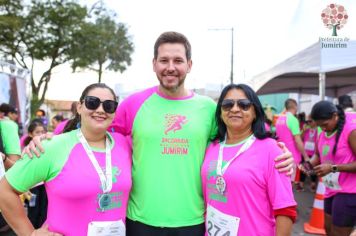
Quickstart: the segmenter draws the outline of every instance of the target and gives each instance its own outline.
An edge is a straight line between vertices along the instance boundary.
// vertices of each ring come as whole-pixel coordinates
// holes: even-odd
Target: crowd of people
[[[101,83],[92,84],[85,88],[77,102],[72,105],[73,118],[65,119],[57,114],[51,119],[54,137],[45,136],[47,125],[40,119],[33,120],[28,128],[27,136],[20,141],[16,127],[10,117],[8,109],[1,120],[0,129],[3,140],[3,163],[7,170],[0,182],[0,211],[8,225],[19,235],[100,235],[157,236],[290,235],[297,216],[297,205],[292,191],[293,183],[300,190],[304,189],[304,176],[311,176],[315,188],[319,177],[323,177],[327,190],[325,205],[325,225],[328,235],[349,235],[356,224],[356,189],[352,183],[356,178],[356,115],[344,111],[330,102],[321,102],[314,105],[312,113],[302,126],[297,118],[298,103],[290,98],[285,103],[285,112],[270,126],[258,97],[250,86],[243,84],[230,84],[223,89],[217,102],[188,90],[185,86],[185,80],[192,67],[191,45],[183,34],[175,32],[165,32],[159,36],[154,45],[153,68],[160,85],[143,90],[128,97],[118,106],[117,96],[111,88]],[[27,202],[27,216],[19,195],[29,192],[31,196]],[[21,143],[24,148],[24,153],[20,161]]]

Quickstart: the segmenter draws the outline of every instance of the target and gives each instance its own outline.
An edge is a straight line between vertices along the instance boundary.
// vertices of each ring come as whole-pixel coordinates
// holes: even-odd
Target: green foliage
[[[133,45],[127,33],[127,29],[124,24],[117,23],[108,15],[103,15],[96,18],[95,23],[88,22],[82,26],[82,30],[76,36],[77,40],[73,46],[72,56],[74,54],[74,62],[71,64],[74,71],[78,68],[88,68],[97,72],[99,77],[98,81],[101,82],[102,73],[104,69],[123,72],[131,62],[131,54],[133,51]]]
[[[131,41],[127,34],[127,29],[124,24],[116,23],[103,6],[94,8],[89,11],[86,7],[78,4],[77,1],[69,0],[33,0],[26,6],[22,0],[0,0],[0,53],[4,58],[14,60],[18,66],[31,70],[31,81],[33,97],[33,110],[35,110],[43,103],[51,76],[53,68],[64,63],[70,63],[74,71],[77,68],[86,68],[93,69],[98,72],[100,82],[102,73],[105,69],[123,72],[131,62],[131,54],[133,51],[133,46]],[[40,78],[34,78],[32,72],[36,61],[50,61],[48,68],[40,68],[44,69]],[[95,21],[91,20],[95,15]],[[93,16],[90,15],[93,9]]]

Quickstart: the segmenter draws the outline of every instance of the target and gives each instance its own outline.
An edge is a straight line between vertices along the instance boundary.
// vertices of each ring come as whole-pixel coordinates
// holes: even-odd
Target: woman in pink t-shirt
[[[282,152],[275,140],[267,137],[264,125],[264,112],[261,104],[256,94],[249,86],[242,84],[231,84],[224,88],[218,102],[216,113],[216,118],[218,129],[218,133],[214,141],[207,149],[201,172],[204,196],[206,204],[206,235],[226,235],[255,236],[290,235],[296,215],[296,203],[293,196],[290,178],[276,169],[274,159]]]
[[[312,118],[323,131],[321,133],[319,137],[315,157],[310,161],[316,174],[323,179],[326,189],[324,202],[325,228],[328,235],[349,236],[353,227],[356,226],[356,133],[356,113],[344,113],[341,107],[335,105],[328,101],[320,101],[313,106],[311,114]]]
[[[88,86],[83,92],[77,104],[78,113],[71,123],[68,132],[54,137],[51,141],[44,143],[44,150],[38,158],[31,159],[26,155],[6,172],[5,177],[0,180],[0,208],[6,220],[17,235],[51,235],[84,236],[105,235],[125,235],[125,224],[128,199],[131,187],[131,147],[126,138],[120,134],[109,133],[107,130],[113,120],[118,103],[114,91],[106,85],[101,83],[97,83]],[[17,195],[27,190],[40,182],[44,182],[48,197],[48,206],[47,219],[43,227],[36,230],[27,217]],[[76,126],[79,121],[80,127]]]

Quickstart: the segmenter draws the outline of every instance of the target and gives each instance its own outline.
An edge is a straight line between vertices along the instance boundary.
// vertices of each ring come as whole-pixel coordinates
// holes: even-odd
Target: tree
[[[131,63],[131,55],[133,51],[133,45],[127,33],[127,29],[125,25],[120,23],[116,23],[108,14],[100,15],[100,13],[94,23],[88,22],[84,24],[81,31],[76,36],[77,40],[73,48],[74,62],[71,64],[74,71],[78,68],[88,68],[98,73],[98,82],[101,82],[102,78],[102,74],[105,69],[110,70],[123,72]]]
[[[329,4],[322,12],[321,17],[323,22],[326,27],[333,30],[332,32],[332,36],[337,36],[337,30],[341,29],[347,22],[348,18],[348,16],[347,12],[343,6],[341,5],[333,4]]]
[[[12,1],[4,1],[4,11],[1,17],[13,16],[17,23],[13,25],[9,24],[5,24],[1,26],[8,33],[1,36],[0,47],[0,51],[14,60],[22,67],[31,70],[32,102],[32,111],[35,111],[44,101],[53,68],[70,61],[72,57],[69,52],[74,40],[73,36],[81,29],[81,25],[85,24],[85,18],[87,14],[87,9],[74,2],[65,0],[57,1],[50,1],[32,0],[31,5],[26,7],[23,11],[15,11],[15,15],[10,7]],[[44,70],[37,83],[35,81],[33,70],[36,60],[50,60],[50,66]]]

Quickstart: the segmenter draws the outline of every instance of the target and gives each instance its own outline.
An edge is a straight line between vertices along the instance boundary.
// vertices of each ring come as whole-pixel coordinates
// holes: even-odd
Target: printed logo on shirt
[[[330,149],[330,146],[326,144],[326,146],[325,144],[322,148],[322,155],[325,156],[329,153]]]
[[[117,166],[113,166],[112,169],[112,182],[115,183],[117,182],[117,178],[119,177],[121,173],[121,168],[120,170]],[[103,170],[105,174],[106,170],[105,165],[104,167],[101,167]]]
[[[169,132],[171,132],[175,133],[177,131],[182,129],[182,125],[186,123],[187,123],[188,119],[187,121],[186,116],[174,114],[166,114],[165,117],[166,124],[165,125],[165,130],[164,132],[166,136]]]
[[[217,190],[216,185],[217,174],[216,170],[217,162],[218,161],[214,160],[210,162],[208,167],[207,182],[208,195],[208,199],[226,203],[227,201],[226,193],[228,190],[227,188],[224,195],[223,195]],[[222,165],[223,167],[226,163],[226,161],[223,161]]]
[[[166,137],[170,135],[176,134],[176,131],[182,130],[184,123],[185,125],[188,121],[186,117],[186,116],[175,114],[166,114],[164,118],[165,118],[165,129],[164,133],[165,135],[166,136],[162,137],[160,146],[162,147],[161,154],[166,155],[177,155],[181,156],[184,155],[188,155],[189,142],[188,138]]]

